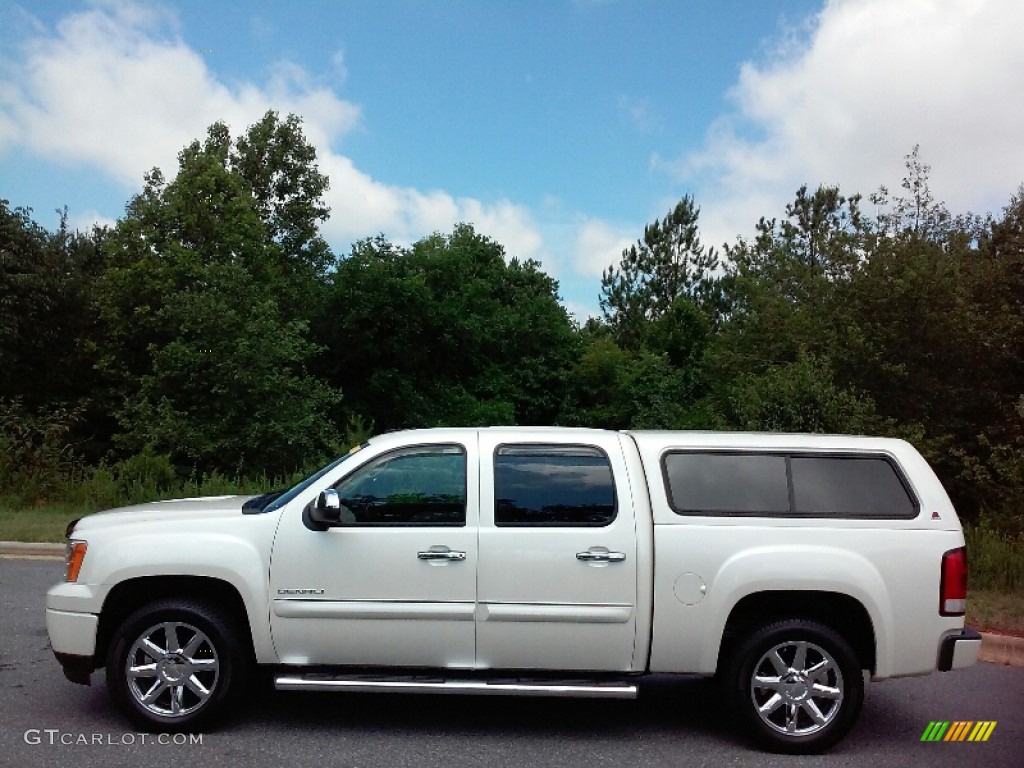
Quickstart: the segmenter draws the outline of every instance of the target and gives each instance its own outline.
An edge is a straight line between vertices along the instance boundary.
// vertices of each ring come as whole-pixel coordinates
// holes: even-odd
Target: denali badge
[[[277,591],[279,595],[324,595],[324,589],[301,588],[299,589],[278,589]]]

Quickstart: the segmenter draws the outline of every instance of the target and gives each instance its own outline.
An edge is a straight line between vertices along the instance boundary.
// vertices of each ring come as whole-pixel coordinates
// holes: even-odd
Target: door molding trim
[[[480,603],[477,613],[479,621],[500,622],[548,622],[621,624],[630,622],[634,612],[633,606],[626,604],[589,604],[577,605],[534,603],[488,603]]]
[[[272,602],[274,615],[283,618],[368,619],[470,621],[475,620],[475,603],[471,601],[449,603],[445,602],[407,601],[392,600],[388,601],[343,601],[316,599],[276,599]]]

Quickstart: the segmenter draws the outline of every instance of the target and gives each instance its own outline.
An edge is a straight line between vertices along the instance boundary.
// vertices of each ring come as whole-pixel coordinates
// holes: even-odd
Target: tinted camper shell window
[[[857,453],[835,454],[680,450],[667,452],[662,458],[663,477],[670,506],[679,515],[803,517],[853,519],[911,519],[917,517],[920,506],[905,477],[893,459],[886,455]]]

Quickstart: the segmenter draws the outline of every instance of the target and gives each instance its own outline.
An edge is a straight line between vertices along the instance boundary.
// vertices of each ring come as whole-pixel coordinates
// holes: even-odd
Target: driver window
[[[466,456],[463,447],[455,445],[435,445],[404,448],[378,457],[336,484],[342,506],[342,520],[350,525],[387,526],[409,525],[426,526],[464,526],[466,519]]]

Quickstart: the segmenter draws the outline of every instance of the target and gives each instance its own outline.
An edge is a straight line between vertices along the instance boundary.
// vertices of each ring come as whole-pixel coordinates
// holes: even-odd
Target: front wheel
[[[132,721],[144,730],[160,732],[203,730],[224,714],[237,698],[245,681],[249,655],[235,624],[216,608],[205,603],[165,600],[143,607],[127,618],[117,630],[111,642],[106,668],[108,687],[115,701]]]
[[[840,635],[827,626],[809,620],[788,620],[770,624],[753,633],[735,652],[727,678],[732,706],[745,732],[761,745],[772,751],[794,754],[820,753],[838,742],[853,726],[863,702],[864,684],[861,667],[854,651]]]

